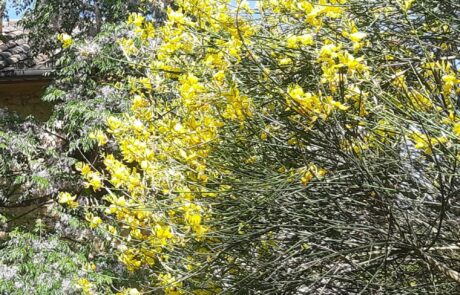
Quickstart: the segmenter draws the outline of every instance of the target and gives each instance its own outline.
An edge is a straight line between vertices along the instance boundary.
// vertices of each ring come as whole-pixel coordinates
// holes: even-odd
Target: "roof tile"
[[[3,23],[3,32],[0,38],[0,77],[2,72],[7,72],[19,69],[23,70],[34,69],[50,69],[50,59],[46,55],[40,54],[34,56],[31,50],[31,46],[27,42],[27,32],[15,22]]]

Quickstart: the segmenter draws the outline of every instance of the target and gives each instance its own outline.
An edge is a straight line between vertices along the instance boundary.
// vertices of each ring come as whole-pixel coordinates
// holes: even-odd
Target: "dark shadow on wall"
[[[47,86],[49,85],[50,81],[22,81],[20,82],[12,81],[7,83],[0,83],[0,108],[5,108],[18,114],[19,116],[24,118],[30,115],[34,116],[38,120],[43,122],[49,119],[52,113],[52,104],[42,101],[41,98]]]

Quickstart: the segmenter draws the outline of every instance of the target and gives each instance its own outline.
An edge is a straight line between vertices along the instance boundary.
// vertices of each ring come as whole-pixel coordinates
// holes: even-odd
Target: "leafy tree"
[[[158,5],[164,3],[160,1],[130,0],[129,1],[111,0],[72,0],[68,1],[48,0],[13,0],[11,3],[18,13],[21,12],[25,14],[21,22],[25,28],[29,30],[29,36],[30,40],[34,45],[34,50],[52,52],[57,47],[55,36],[60,33],[75,34],[84,39],[90,36],[94,36],[101,32],[102,28],[105,23],[116,23],[127,18],[129,12],[141,12],[159,17],[158,12]]]
[[[55,80],[45,96],[46,100],[53,103],[55,110],[48,123],[38,122],[32,118],[21,118],[2,109],[0,117],[0,211],[6,218],[1,220],[2,227],[6,232],[17,231],[17,235],[8,235],[8,240],[4,244],[18,245],[17,237],[28,234],[33,230],[34,218],[43,213],[43,208],[51,207],[59,191],[66,190],[81,194],[86,190],[81,181],[75,174],[73,165],[77,160],[92,159],[94,142],[89,136],[92,129],[104,123],[103,115],[126,109],[123,97],[127,96],[124,90],[108,85],[110,81],[120,79],[132,71],[129,66],[117,60],[124,58],[115,40],[124,34],[123,27],[107,23],[104,28],[105,32],[80,43],[76,51],[63,52],[56,62],[57,66]],[[94,240],[83,227],[72,230],[66,225],[65,231],[56,231],[55,226],[49,226],[44,229],[45,234],[39,239],[42,244],[54,243],[54,239],[65,237],[80,256],[97,255],[91,245]],[[85,277],[81,277],[82,272],[71,270],[67,275],[69,287],[79,294],[89,283]],[[30,278],[27,288],[34,289],[39,282],[39,275],[46,275],[47,270],[54,262],[44,262],[41,268],[34,271],[34,279]],[[36,290],[40,294],[50,294],[60,290],[59,280],[51,286],[52,290],[40,288]],[[12,293],[11,288],[15,288],[13,280],[9,280],[2,292]],[[3,256],[8,257],[15,251],[13,246],[4,248]],[[44,221],[53,223],[54,219],[45,211]],[[98,282],[90,290],[104,290]],[[77,274],[82,281],[79,288],[74,279]],[[14,264],[19,265],[21,261],[8,260],[8,265]],[[50,44],[56,42],[56,34],[52,33],[52,39]],[[81,268],[85,263],[77,263],[74,268]],[[127,275],[122,272],[116,275],[121,278]],[[78,213],[74,215],[84,220],[84,216]],[[80,247],[80,243],[87,244],[87,248]],[[96,275],[87,277],[95,280]],[[104,261],[110,264],[110,257]]]
[[[102,262],[97,258],[99,269],[97,273],[93,261],[87,260],[91,245],[82,243],[77,243],[63,239],[63,235],[51,235],[47,233],[46,226],[39,218],[31,232],[24,232],[17,229],[9,233],[8,239],[0,238],[0,292],[4,294],[22,294],[26,293],[41,294],[80,294],[85,281],[89,277],[93,282],[93,291],[97,290],[105,294],[109,292],[108,286],[112,281],[116,269],[106,261]],[[62,215],[56,223],[56,227],[61,227],[65,223],[73,223],[69,216]],[[75,224],[71,225],[67,224],[65,231],[75,230]],[[123,276],[121,272],[116,276]],[[78,274],[80,280],[76,279]]]
[[[2,145],[1,171],[2,191],[2,205],[7,206],[28,205],[47,201],[59,191],[71,187],[77,192],[82,190],[81,182],[72,175],[72,166],[76,159],[91,158],[92,140],[88,136],[92,129],[103,124],[103,115],[126,108],[122,98],[126,96],[123,89],[112,87],[109,82],[128,75],[132,71],[128,65],[118,62],[124,56],[115,41],[123,35],[124,29],[116,24],[109,24],[108,20],[115,21],[117,17],[105,18],[106,23],[105,31],[95,37],[90,37],[88,31],[80,31],[78,36],[87,38],[81,42],[76,51],[63,51],[60,55],[55,57],[55,78],[43,99],[50,102],[54,105],[54,114],[46,124],[29,118],[24,119],[3,112],[0,124],[2,131],[0,138]],[[59,36],[54,32],[46,31],[50,35],[46,37],[30,32],[30,36],[56,44]],[[15,5],[25,9],[32,9],[31,14],[37,17],[38,12],[32,12],[45,4],[38,2],[31,8],[31,3],[16,1]],[[27,18],[23,20],[25,25],[30,25],[31,19]],[[51,5],[66,4],[59,1],[46,4]],[[47,26],[47,20],[38,20],[43,26]],[[102,13],[107,14],[112,13],[105,8]],[[53,11],[60,12],[56,6]],[[138,4],[135,9],[142,9]],[[55,6],[49,6],[48,10]],[[80,13],[74,10],[77,15]]]

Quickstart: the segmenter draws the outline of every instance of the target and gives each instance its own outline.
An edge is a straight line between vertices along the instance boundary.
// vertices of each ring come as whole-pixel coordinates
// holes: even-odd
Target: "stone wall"
[[[47,81],[23,81],[19,82],[0,83],[0,108],[5,108],[18,114],[22,117],[32,115],[37,119],[41,121],[46,121],[50,116],[52,111],[52,107],[50,104],[43,102],[40,98],[49,82]]]

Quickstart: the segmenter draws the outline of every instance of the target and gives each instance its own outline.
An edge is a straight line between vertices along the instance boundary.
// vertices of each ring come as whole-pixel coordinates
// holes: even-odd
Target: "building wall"
[[[24,81],[10,82],[2,81],[0,84],[0,108],[6,108],[11,111],[18,113],[22,118],[31,115],[41,121],[46,121],[50,116],[52,112],[52,105],[48,103],[43,102],[40,98],[44,92],[45,88],[49,85],[49,81]],[[8,230],[17,226],[24,226],[33,227],[37,218],[42,218],[45,220],[50,220],[50,206],[32,205],[27,207],[7,208],[0,208],[0,213],[14,220],[6,226]],[[2,238],[2,228],[0,228],[0,241]],[[31,212],[24,216],[22,215]],[[20,216],[20,218],[15,218]]]
[[[37,119],[41,121],[46,121],[50,116],[52,112],[52,108],[51,104],[43,102],[40,98],[49,82],[47,81],[16,81],[18,82],[0,83],[0,108],[6,108],[11,111],[14,111],[22,117],[32,115]]]

